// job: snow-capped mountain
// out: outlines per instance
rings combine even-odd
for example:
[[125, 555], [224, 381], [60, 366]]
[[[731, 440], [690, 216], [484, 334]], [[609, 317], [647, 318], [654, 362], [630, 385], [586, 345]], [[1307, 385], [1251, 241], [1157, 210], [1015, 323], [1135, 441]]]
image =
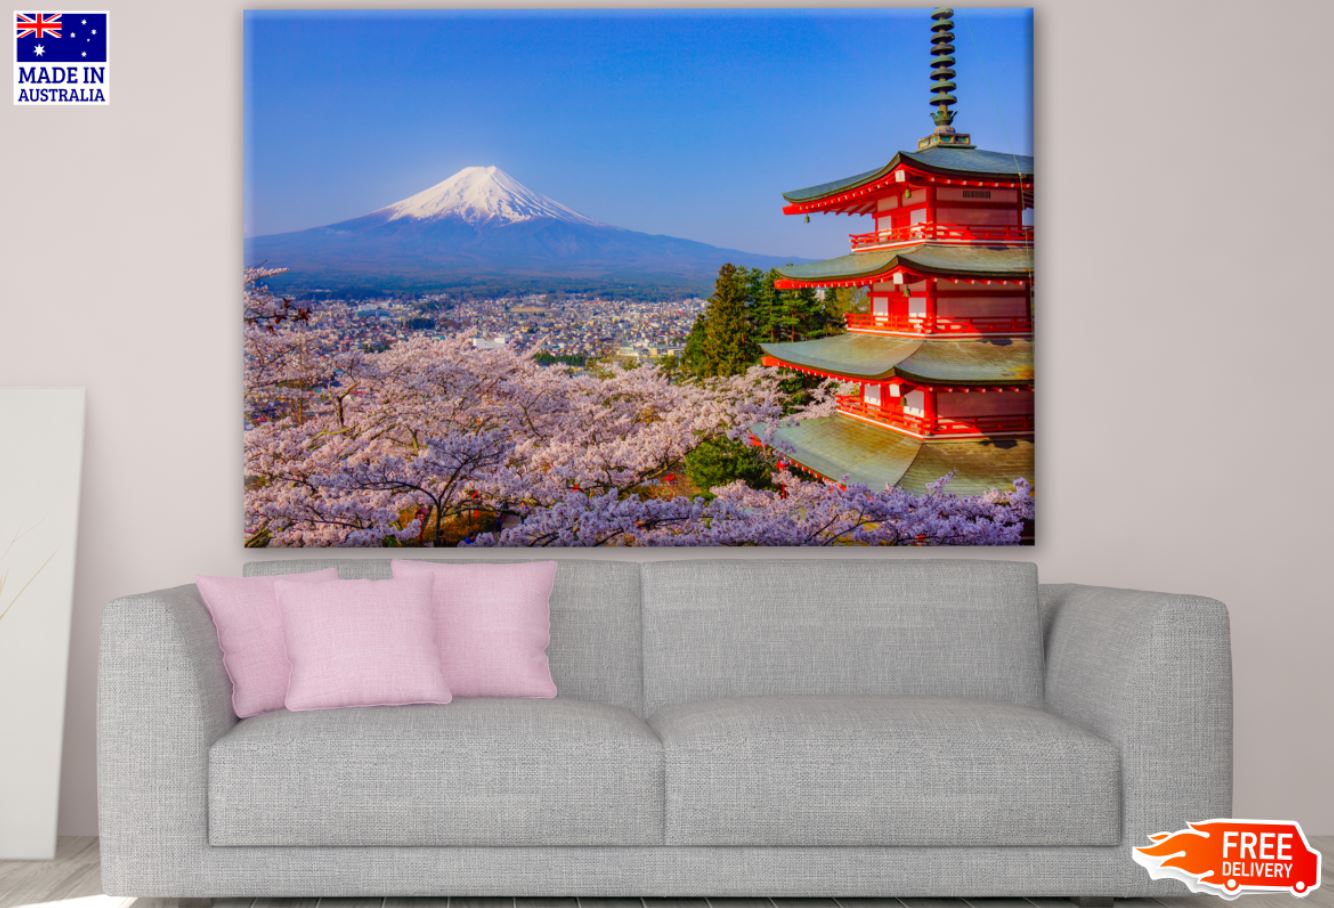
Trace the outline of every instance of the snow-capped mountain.
[[378, 210], [375, 214], [386, 215], [390, 221], [406, 218], [417, 220], [431, 220], [446, 217], [458, 217], [470, 223], [498, 222], [511, 223], [546, 218], [567, 222], [594, 225], [594, 221], [544, 195], [526, 187], [498, 167], [492, 165], [465, 167], [447, 179], [409, 197]]
[[625, 292], [654, 288], [706, 293], [724, 262], [766, 268], [793, 260], [748, 253], [669, 236], [648, 234], [601, 224], [524, 185], [496, 166], [466, 167], [438, 184], [358, 218], [296, 232], [253, 237], [246, 242], [246, 263], [288, 268], [288, 272], [270, 283], [295, 292], [317, 288], [332, 292], [369, 293], [397, 290], [421, 292], [469, 286], [494, 291], [519, 290], [601, 290]]

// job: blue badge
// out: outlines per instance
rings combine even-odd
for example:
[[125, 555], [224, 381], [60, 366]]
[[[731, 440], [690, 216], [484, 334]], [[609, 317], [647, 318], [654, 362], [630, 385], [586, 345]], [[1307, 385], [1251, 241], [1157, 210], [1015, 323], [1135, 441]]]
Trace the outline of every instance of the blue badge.
[[14, 77], [14, 104], [19, 105], [104, 105], [109, 103], [109, 54], [108, 12], [47, 12], [15, 12]]

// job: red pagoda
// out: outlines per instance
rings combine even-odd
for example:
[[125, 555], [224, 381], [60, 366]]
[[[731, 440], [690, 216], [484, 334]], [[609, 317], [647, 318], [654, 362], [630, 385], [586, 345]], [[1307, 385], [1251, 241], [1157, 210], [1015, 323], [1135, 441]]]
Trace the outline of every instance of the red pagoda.
[[773, 442], [798, 466], [834, 481], [862, 483], [874, 489], [892, 485], [918, 492], [947, 473], [955, 474], [948, 490], [957, 494], [977, 494], [993, 488], [1008, 489], [1016, 478], [1033, 479], [1034, 404], [1032, 339], [1033, 235], [1030, 218], [1033, 201], [1032, 157], [975, 148], [967, 134], [955, 132], [953, 10], [941, 7], [932, 12], [933, 131], [912, 151], [900, 151], [884, 166], [852, 177], [785, 193], [784, 214], [835, 213], [872, 216], [875, 229], [852, 235], [850, 255], [780, 268], [777, 289], [865, 287], [869, 311], [847, 314], [847, 332], [811, 341], [763, 344], [764, 362], [857, 385], [856, 393], [839, 397], [837, 415], [807, 420], [778, 431]]

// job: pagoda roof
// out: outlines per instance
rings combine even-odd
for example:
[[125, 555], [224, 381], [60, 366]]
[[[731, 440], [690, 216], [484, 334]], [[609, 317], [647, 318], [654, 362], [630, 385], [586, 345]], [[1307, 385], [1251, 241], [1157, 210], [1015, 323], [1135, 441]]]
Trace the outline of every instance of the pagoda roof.
[[896, 377], [927, 383], [959, 385], [1028, 383], [1033, 380], [1033, 342], [1026, 338], [928, 339], [857, 333], [845, 333], [807, 341], [761, 344], [764, 352], [785, 364], [853, 380], [881, 380]]
[[807, 203], [879, 180], [901, 165], [908, 164], [929, 171], [966, 177], [990, 177], [1000, 179], [1031, 179], [1033, 175], [1033, 157], [1029, 156], [965, 147], [934, 146], [920, 151], [900, 151], [884, 166], [845, 178], [783, 193], [785, 199], [793, 203]]
[[886, 250], [853, 253], [829, 259], [782, 266], [776, 269], [784, 278], [805, 282], [867, 280], [901, 267], [918, 272], [936, 274], [960, 274], [982, 277], [1012, 278], [1025, 276], [1033, 272], [1033, 251], [1031, 246], [922, 243], [918, 245]]
[[805, 467], [835, 481], [863, 484], [876, 491], [892, 485], [917, 494], [925, 492], [929, 484], [952, 470], [955, 474], [946, 491], [960, 495], [977, 495], [995, 488], [1008, 489], [1016, 478], [1034, 479], [1034, 444], [1030, 438], [981, 438], [940, 441], [925, 441], [841, 415], [814, 418], [776, 429], [771, 444]]

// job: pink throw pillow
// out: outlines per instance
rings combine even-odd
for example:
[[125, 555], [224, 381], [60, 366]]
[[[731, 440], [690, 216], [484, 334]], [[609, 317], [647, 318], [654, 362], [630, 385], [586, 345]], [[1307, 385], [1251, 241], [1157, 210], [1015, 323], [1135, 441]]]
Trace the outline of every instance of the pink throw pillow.
[[394, 560], [391, 567], [394, 577], [431, 577], [434, 581], [434, 593], [442, 669], [454, 696], [553, 699], [557, 693], [546, 652], [550, 641], [550, 597], [557, 567], [555, 561], [509, 564], [449, 564]]
[[236, 716], [244, 718], [283, 708], [288, 682], [289, 668], [283, 636], [283, 622], [275, 591], [275, 583], [280, 579], [297, 583], [337, 581], [338, 574], [335, 568], [278, 577], [196, 577], [196, 584], [216, 627], [225, 668], [233, 686], [232, 703]]
[[287, 651], [291, 669], [285, 701], [286, 709], [296, 711], [349, 707], [450, 703], [451, 694], [441, 669], [431, 583], [429, 578], [416, 577], [390, 580], [344, 580], [321, 583], [294, 583], [281, 580], [275, 586], [283, 617]]

